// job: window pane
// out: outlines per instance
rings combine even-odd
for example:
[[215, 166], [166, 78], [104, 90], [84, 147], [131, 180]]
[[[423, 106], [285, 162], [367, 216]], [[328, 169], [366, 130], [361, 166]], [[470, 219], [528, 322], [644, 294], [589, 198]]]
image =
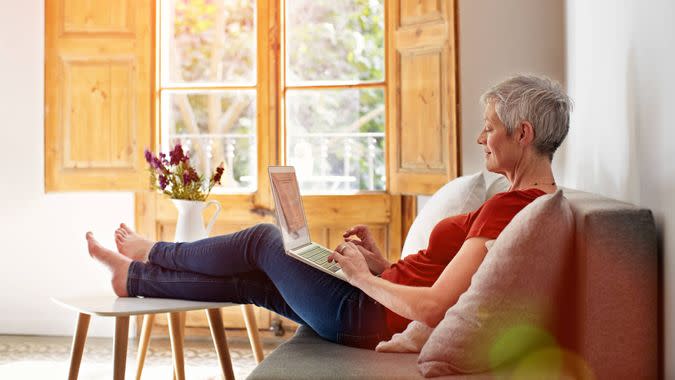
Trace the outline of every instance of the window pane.
[[307, 81], [382, 81], [384, 77], [384, 13], [383, 0], [293, 0], [286, 3], [287, 80], [290, 86], [295, 83]]
[[255, 84], [256, 48], [255, 0], [171, 0], [166, 2], [167, 8], [163, 10], [162, 25], [162, 81], [165, 85], [169, 82], [209, 82], [231, 84]]
[[383, 191], [385, 186], [384, 143], [385, 113], [384, 92], [382, 88], [364, 89], [322, 90], [287, 90], [287, 164], [295, 166], [303, 193], [352, 193], [365, 190]]
[[197, 92], [175, 91], [165, 91], [162, 96], [162, 148], [168, 151], [177, 141], [190, 151], [191, 162], [200, 173], [212, 173], [221, 162], [225, 162], [225, 171], [222, 181], [223, 185], [215, 188], [213, 192], [252, 192], [256, 190], [257, 154], [255, 90], [240, 90], [236, 91], [207, 91]]

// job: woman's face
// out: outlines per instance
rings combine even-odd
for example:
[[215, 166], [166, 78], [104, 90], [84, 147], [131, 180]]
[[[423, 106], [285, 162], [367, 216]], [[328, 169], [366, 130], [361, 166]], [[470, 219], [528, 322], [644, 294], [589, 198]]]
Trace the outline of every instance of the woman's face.
[[484, 127], [477, 139], [477, 143], [483, 146], [486, 163], [486, 168], [488, 171], [498, 173], [509, 176], [513, 171], [517, 162], [522, 155], [522, 149], [516, 140], [515, 133], [510, 136], [507, 135], [507, 129], [496, 113], [494, 102], [489, 102], [485, 109], [484, 118]]

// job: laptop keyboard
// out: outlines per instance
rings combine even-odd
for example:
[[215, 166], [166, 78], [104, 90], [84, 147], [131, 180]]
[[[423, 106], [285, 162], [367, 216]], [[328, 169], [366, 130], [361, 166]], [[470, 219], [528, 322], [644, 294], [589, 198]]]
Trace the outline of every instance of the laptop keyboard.
[[315, 263], [323, 268], [328, 270], [334, 273], [340, 269], [339, 265], [335, 262], [329, 263], [327, 260], [328, 256], [332, 253], [332, 251], [316, 244], [312, 244], [301, 251], [296, 251], [295, 253], [300, 256]]

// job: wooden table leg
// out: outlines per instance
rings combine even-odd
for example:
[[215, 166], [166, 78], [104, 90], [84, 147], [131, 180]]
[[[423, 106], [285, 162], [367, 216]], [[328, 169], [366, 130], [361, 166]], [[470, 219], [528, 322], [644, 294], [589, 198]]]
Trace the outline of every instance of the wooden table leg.
[[235, 379], [232, 365], [226, 338], [220, 309], [216, 308], [207, 310], [207, 317], [214, 344], [219, 360], [220, 365], [226, 380], [233, 380]]
[[140, 380], [148, 348], [152, 330], [152, 328], [155, 318], [155, 314], [145, 314], [143, 320], [139, 344], [137, 356], [137, 363], [136, 380]]
[[169, 330], [172, 349], [173, 364], [176, 380], [185, 380], [184, 362], [183, 349], [183, 345], [181, 329], [181, 321], [180, 312], [169, 313]]
[[[183, 341], [183, 347], [184, 345], [185, 337], [186, 317], [186, 313], [188, 312], [183, 311], [179, 312], [180, 318], [181, 333], [180, 338], [182, 343]], [[174, 367], [173, 376], [173, 380], [177, 380], [177, 377], [175, 368]]]
[[254, 355], [255, 359], [258, 364], [264, 359], [264, 356], [254, 311], [253, 306], [249, 304], [245, 304], [241, 306], [249, 339]]
[[73, 342], [71, 351], [70, 366], [68, 380], [76, 380], [78, 377], [84, 346], [86, 341], [88, 328], [90, 320], [90, 315], [86, 314], [80, 313], [78, 317], [77, 325], [75, 333], [73, 337]]
[[118, 380], [123, 380], [125, 376], [126, 361], [128, 340], [129, 322], [130, 316], [117, 316], [116, 318], [115, 333], [113, 346], [114, 356], [114, 370], [113, 379]]

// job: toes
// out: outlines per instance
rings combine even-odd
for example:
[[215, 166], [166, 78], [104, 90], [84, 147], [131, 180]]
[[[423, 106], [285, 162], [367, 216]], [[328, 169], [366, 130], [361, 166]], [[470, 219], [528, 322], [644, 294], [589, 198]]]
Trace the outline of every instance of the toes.
[[132, 233], [134, 231], [124, 223], [121, 223], [120, 226], [124, 231], [128, 233]]

